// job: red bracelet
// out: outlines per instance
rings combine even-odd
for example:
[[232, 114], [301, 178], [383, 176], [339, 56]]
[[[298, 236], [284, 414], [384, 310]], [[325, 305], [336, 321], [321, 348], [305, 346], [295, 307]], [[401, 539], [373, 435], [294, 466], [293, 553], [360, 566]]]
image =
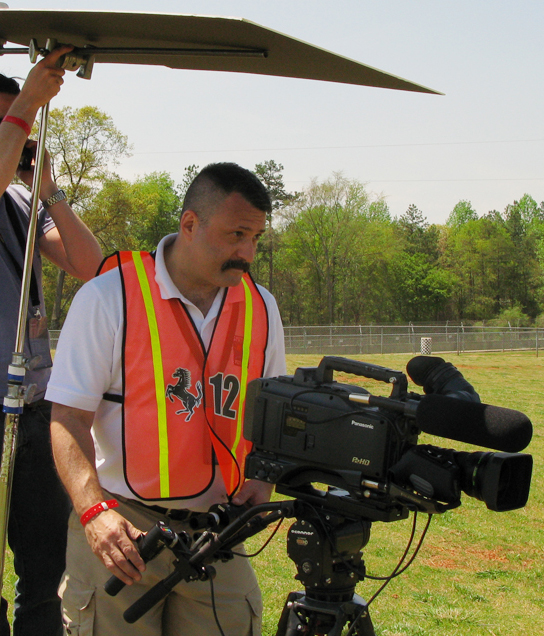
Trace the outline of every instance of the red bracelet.
[[2, 122], [6, 122], [14, 124], [18, 126], [26, 133], [27, 137], [31, 135], [31, 126], [24, 120], [20, 118], [8, 115], [2, 119]]
[[95, 516], [100, 512], [110, 509], [118, 507], [119, 503], [113, 499], [112, 500], [104, 501], [100, 503], [93, 506], [89, 509], [81, 516], [80, 521], [83, 526], [84, 526]]

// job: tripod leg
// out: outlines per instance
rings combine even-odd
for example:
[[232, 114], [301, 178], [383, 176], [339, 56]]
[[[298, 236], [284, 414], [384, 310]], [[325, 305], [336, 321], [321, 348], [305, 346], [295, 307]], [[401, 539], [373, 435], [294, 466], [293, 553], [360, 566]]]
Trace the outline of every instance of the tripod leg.
[[356, 615], [351, 617], [349, 623], [351, 628], [353, 620], [355, 620], [356, 624], [354, 631], [350, 632], [355, 636], [376, 636], [368, 608], [365, 603], [363, 608], [358, 611]]
[[[293, 610], [293, 603], [299, 600], [305, 595], [300, 592], [290, 592], [281, 614], [278, 624], [278, 628], [275, 636], [297, 636], [296, 623], [294, 628], [292, 622], [297, 621], [299, 625], [301, 623]], [[302, 633], [299, 629], [298, 634]]]
[[291, 592], [288, 597], [279, 620], [276, 636], [341, 636], [347, 624], [351, 627], [347, 630], [351, 636], [376, 636], [367, 603], [357, 595], [349, 603], [322, 603], [308, 599], [303, 592]]

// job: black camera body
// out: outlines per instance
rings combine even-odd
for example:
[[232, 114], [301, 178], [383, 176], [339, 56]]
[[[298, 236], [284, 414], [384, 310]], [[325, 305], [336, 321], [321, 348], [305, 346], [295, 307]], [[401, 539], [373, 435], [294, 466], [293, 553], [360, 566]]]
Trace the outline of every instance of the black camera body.
[[[335, 357], [324, 357], [317, 368], [298, 368], [293, 376], [256, 379], [248, 385], [243, 436], [253, 443], [253, 449], [246, 459], [245, 477], [275, 484], [277, 492], [375, 521], [392, 521], [407, 517], [410, 510], [438, 513], [459, 506], [462, 491], [485, 502], [490, 509], [500, 511], [522, 507], [527, 502], [532, 468], [532, 456], [518, 453], [461, 452], [428, 445], [418, 445], [419, 428], [416, 416], [420, 395], [408, 392], [407, 378], [402, 372], [371, 364]], [[333, 371], [343, 371], [385, 382], [393, 386], [390, 398], [376, 398], [363, 388], [333, 381]], [[333, 487], [324, 492], [311, 487], [316, 483]]]
[[34, 158], [34, 151], [32, 147], [24, 146], [22, 152], [21, 157], [17, 168], [23, 171], [27, 171], [30, 170], [32, 166], [32, 162]]

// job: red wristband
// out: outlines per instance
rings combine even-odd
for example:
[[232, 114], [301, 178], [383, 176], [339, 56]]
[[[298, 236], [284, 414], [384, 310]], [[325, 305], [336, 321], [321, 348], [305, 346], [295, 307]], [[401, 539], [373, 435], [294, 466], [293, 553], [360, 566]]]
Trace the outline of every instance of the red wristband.
[[6, 122], [14, 124], [18, 126], [26, 133], [27, 137], [31, 135], [31, 126], [24, 120], [20, 118], [8, 115], [2, 119], [2, 122]]
[[81, 524], [84, 526], [95, 516], [100, 512], [110, 509], [118, 507], [119, 503], [113, 499], [112, 500], [104, 501], [100, 503], [93, 506], [82, 515], [80, 519]]

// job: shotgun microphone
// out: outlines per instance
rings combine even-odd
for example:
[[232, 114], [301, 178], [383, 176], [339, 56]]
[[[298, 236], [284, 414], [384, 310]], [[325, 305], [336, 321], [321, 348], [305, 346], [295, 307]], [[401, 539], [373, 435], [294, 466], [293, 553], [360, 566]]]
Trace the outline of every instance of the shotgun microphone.
[[418, 426], [426, 433], [449, 439], [512, 453], [519, 452], [529, 445], [532, 435], [532, 424], [525, 414], [519, 411], [485, 404], [472, 402], [448, 396], [429, 394], [420, 399], [415, 412], [415, 419]]

